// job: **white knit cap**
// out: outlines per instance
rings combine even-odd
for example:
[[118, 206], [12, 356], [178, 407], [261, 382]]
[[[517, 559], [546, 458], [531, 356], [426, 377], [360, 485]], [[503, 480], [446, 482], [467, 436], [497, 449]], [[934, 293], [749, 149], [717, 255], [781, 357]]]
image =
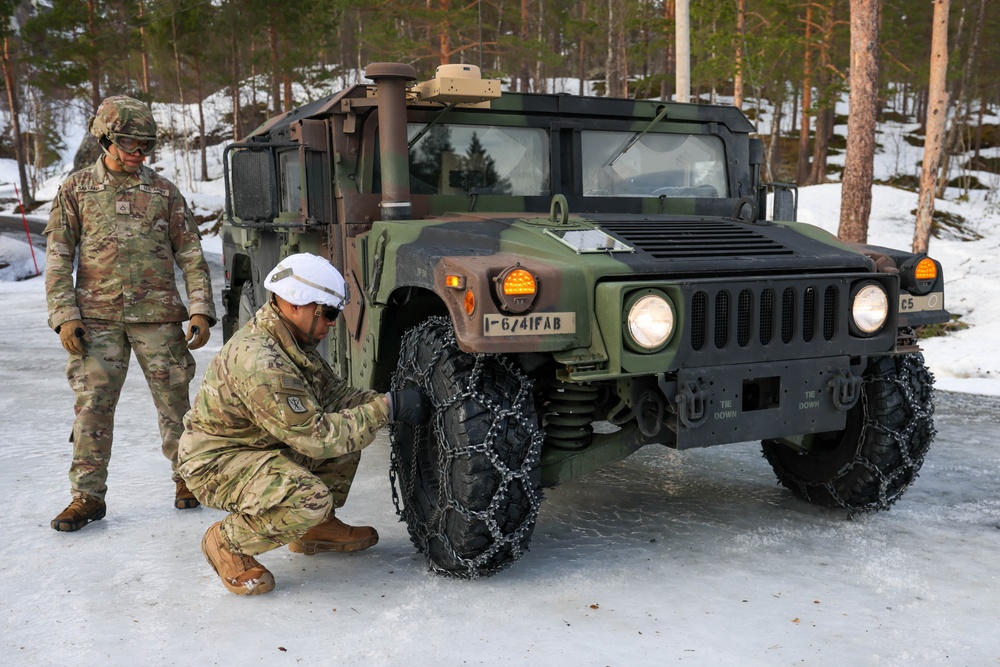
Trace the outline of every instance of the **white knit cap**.
[[268, 274], [264, 283], [265, 288], [292, 304], [300, 306], [315, 303], [331, 306], [340, 309], [348, 302], [344, 277], [327, 259], [308, 253], [298, 253], [287, 257], [279, 262]]

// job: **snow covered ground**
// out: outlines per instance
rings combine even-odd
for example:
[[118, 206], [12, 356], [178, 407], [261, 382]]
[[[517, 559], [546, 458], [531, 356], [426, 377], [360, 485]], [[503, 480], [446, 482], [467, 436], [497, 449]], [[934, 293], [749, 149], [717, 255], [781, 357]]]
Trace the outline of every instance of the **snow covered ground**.
[[[939, 391], [936, 439], [918, 480], [889, 512], [854, 518], [804, 504], [779, 487], [756, 442], [683, 452], [648, 446], [628, 459], [547, 492], [530, 550], [516, 566], [494, 578], [472, 582], [447, 579], [429, 572], [393, 512], [388, 481], [389, 444], [384, 436], [367, 449], [343, 519], [377, 526], [382, 538], [375, 548], [356, 554], [295, 555], [283, 548], [260, 557], [276, 576], [277, 590], [260, 598], [238, 598], [224, 589], [199, 552], [200, 535], [223, 514], [209, 509], [173, 510], [169, 466], [159, 453], [155, 413], [140, 371], [134, 363], [119, 408], [106, 518], [76, 533], [57, 533], [48, 521], [66, 505], [73, 396], [63, 376], [65, 353], [46, 324], [42, 280], [0, 281], [0, 363], [4, 380], [0, 388], [0, 506], [7, 508], [6, 534], [0, 545], [0, 665], [272, 665], [311, 664], [384, 665], [761, 665], [981, 666], [1000, 663], [995, 626], [998, 613], [996, 555], [1000, 548], [1000, 449], [995, 440], [1000, 399]], [[201, 371], [222, 344], [217, 329], [208, 345], [194, 353]], [[219, 256], [209, 255], [218, 278]]]

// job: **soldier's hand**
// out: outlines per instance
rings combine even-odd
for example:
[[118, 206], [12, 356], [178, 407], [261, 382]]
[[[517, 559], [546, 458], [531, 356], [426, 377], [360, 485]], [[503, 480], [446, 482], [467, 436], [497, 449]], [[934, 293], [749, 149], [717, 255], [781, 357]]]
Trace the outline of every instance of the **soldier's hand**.
[[203, 346], [208, 342], [210, 335], [210, 320], [204, 315], [196, 314], [191, 316], [187, 333], [187, 338], [188, 348], [192, 350], [197, 349]]
[[82, 355], [85, 348], [84, 344], [90, 342], [82, 320], [76, 319], [67, 321], [61, 324], [57, 330], [62, 345], [70, 354], [77, 355]]
[[403, 389], [388, 392], [390, 421], [407, 423], [415, 426], [427, 422], [430, 417], [433, 406], [424, 393], [417, 389]]

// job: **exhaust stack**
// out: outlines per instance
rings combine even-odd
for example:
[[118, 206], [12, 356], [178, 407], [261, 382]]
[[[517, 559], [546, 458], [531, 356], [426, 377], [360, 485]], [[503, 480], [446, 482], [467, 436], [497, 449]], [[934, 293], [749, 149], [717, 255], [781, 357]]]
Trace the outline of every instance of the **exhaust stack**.
[[376, 96], [379, 114], [379, 131], [382, 189], [382, 201], [380, 205], [383, 220], [398, 220], [412, 217], [411, 195], [409, 186], [408, 143], [406, 120], [406, 83], [416, 80], [416, 69], [410, 65], [398, 63], [371, 63], [366, 67], [365, 76], [376, 83]]

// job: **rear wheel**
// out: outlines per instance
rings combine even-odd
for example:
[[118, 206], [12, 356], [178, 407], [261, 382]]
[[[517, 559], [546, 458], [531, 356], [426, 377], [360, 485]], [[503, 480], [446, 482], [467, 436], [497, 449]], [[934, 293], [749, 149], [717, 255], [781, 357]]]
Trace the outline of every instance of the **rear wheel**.
[[450, 321], [437, 316], [410, 330], [403, 339], [399, 363], [393, 378], [393, 388], [419, 387], [430, 397], [435, 409], [429, 425], [413, 428], [399, 422], [391, 427], [392, 454], [390, 474], [397, 513], [406, 521], [412, 542], [427, 556], [431, 569], [456, 577], [473, 579], [498, 573], [517, 561], [528, 547], [541, 500], [539, 461], [542, 438], [532, 397], [530, 380], [508, 359], [500, 356], [463, 353], [458, 347]]
[[849, 412], [845, 430], [805, 436], [799, 446], [780, 440], [763, 441], [763, 453], [777, 475], [779, 482], [799, 497], [818, 505], [847, 508], [854, 512], [885, 510], [900, 497], [917, 476], [934, 435], [932, 390], [933, 378], [925, 366], [922, 354], [872, 358], [864, 374], [861, 398]]

